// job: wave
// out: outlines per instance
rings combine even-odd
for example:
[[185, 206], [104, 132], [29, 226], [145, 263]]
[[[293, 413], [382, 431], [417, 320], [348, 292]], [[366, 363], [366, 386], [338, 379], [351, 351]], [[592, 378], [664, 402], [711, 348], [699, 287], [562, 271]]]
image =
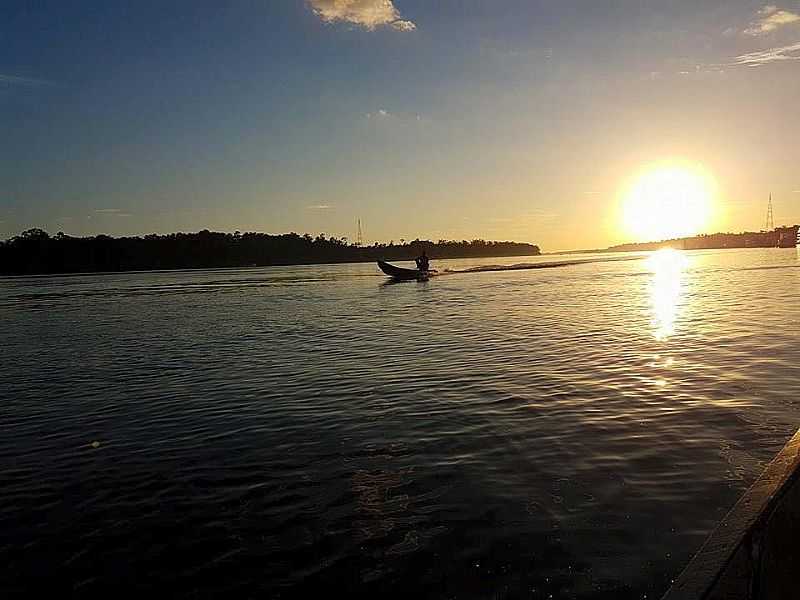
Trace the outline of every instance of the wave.
[[622, 261], [641, 260], [644, 256], [627, 256], [625, 257], [610, 257], [575, 260], [556, 261], [536, 263], [521, 263], [510, 265], [486, 265], [457, 270], [453, 269], [445, 269], [442, 274], [455, 274], [521, 270], [541, 269], [563, 267], [594, 263], [617, 262]]

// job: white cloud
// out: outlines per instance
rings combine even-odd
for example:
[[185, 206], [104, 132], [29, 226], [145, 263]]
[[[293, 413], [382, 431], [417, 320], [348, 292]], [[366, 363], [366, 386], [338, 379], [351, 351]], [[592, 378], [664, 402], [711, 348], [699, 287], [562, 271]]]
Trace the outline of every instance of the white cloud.
[[772, 48], [766, 50], [747, 53], [736, 57], [731, 64], [734, 66], [749, 66], [756, 67], [775, 62], [800, 60], [800, 41], [790, 45]]
[[307, 207], [310, 210], [329, 210], [333, 208], [333, 206], [332, 205], [324, 204], [320, 204], [318, 205], [311, 205]]
[[372, 123], [376, 126], [401, 126], [408, 127], [420, 124], [430, 122], [430, 118], [415, 112], [394, 112], [381, 108], [372, 112], [362, 113], [365, 120]]
[[391, 27], [399, 31], [413, 31], [416, 29], [416, 25], [412, 21], [406, 20], [398, 20], [391, 23]]
[[748, 35], [757, 36], [770, 33], [783, 26], [795, 23], [800, 22], [800, 14], [781, 9], [774, 5], [766, 5], [757, 13], [757, 17], [743, 32]]
[[381, 26], [388, 26], [399, 31], [412, 31], [416, 29], [416, 25], [411, 21], [402, 19], [400, 13], [391, 0], [307, 0], [314, 13], [325, 22], [329, 23], [340, 21], [356, 24], [369, 30], [373, 30]]
[[383, 109], [379, 109], [379, 110], [375, 112], [371, 112], [366, 114], [366, 118], [368, 119], [387, 118], [391, 116], [391, 115], [387, 110]]

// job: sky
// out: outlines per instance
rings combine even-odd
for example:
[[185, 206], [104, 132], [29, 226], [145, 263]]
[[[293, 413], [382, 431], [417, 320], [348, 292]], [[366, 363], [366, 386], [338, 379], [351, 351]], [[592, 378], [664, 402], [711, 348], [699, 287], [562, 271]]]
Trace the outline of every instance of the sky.
[[549, 0], [320, 0], [26, 1], [4, 0], [0, 14], [0, 239], [33, 227], [75, 235], [129, 235], [199, 230], [322, 233], [355, 239], [357, 219], [361, 219], [365, 241], [477, 238], [534, 242], [547, 251], [603, 247], [638, 237], [621, 225], [625, 190], [653, 165], [675, 161], [696, 166], [713, 182], [714, 216], [703, 226], [709, 232], [763, 229], [768, 195], [772, 194], [776, 225], [800, 223], [800, 1], [777, 4], [731, 0]]

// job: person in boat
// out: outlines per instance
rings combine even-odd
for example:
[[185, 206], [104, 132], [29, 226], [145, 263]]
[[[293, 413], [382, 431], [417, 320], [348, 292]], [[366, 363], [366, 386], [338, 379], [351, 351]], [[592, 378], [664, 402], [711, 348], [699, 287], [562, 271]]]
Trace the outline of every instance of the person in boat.
[[425, 250], [423, 250], [421, 255], [415, 259], [418, 270], [423, 271], [429, 271], [429, 259], [426, 254]]

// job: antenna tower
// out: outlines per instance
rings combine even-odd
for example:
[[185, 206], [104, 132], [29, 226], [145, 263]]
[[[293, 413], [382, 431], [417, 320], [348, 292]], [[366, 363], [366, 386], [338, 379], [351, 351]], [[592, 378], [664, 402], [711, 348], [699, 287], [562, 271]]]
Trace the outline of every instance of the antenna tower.
[[357, 242], [356, 242], [359, 247], [363, 245], [363, 236], [362, 232], [361, 219], [359, 218], [357, 222]]
[[774, 223], [773, 208], [771, 194], [770, 192], [767, 210], [766, 225], [766, 231], [770, 231], [774, 230]]

